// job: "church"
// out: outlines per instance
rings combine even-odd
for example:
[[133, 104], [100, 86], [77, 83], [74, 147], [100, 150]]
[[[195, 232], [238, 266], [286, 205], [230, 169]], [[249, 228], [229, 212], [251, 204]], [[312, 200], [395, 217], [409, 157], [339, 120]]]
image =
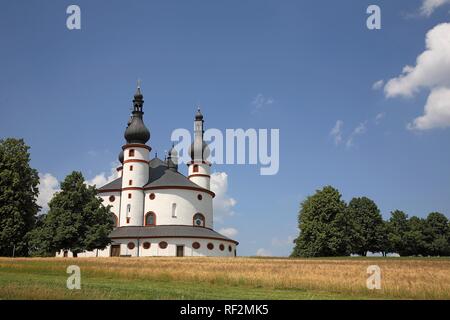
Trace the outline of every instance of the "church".
[[[210, 189], [210, 181], [211, 165], [208, 161], [209, 149], [203, 139], [204, 127], [204, 118], [199, 108], [195, 116], [194, 125], [194, 140], [189, 149], [191, 160], [188, 164], [188, 176], [183, 175], [178, 169], [178, 155], [173, 145], [163, 161], [156, 156], [151, 159], [151, 148], [147, 143], [150, 139], [150, 133], [143, 120], [143, 96], [139, 84], [133, 100], [133, 110], [124, 134], [125, 142], [118, 157], [121, 164], [117, 169], [118, 178], [98, 189], [98, 194], [103, 200], [103, 205], [110, 205], [115, 228], [110, 235], [112, 242], [106, 249], [79, 253], [77, 257], [98, 257], [121, 256], [141, 257], [152, 256], [236, 256], [237, 242], [215, 231], [213, 227], [213, 201], [215, 194]], [[69, 250], [56, 253], [58, 257], [73, 256]]]

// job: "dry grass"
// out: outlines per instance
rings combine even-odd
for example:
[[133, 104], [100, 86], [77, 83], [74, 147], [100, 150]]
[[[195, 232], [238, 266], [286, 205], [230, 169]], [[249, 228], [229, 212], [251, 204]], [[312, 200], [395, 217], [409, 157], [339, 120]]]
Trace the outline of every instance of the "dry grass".
[[[55, 258], [16, 259], [0, 258], [0, 281], [3, 276], [2, 270], [13, 270], [25, 275], [30, 274], [48, 276], [54, 274], [65, 276], [66, 267], [72, 263], [80, 266], [83, 279], [90, 278], [126, 281], [146, 280], [165, 281], [175, 285], [180, 282], [203, 283], [210, 285], [239, 287], [243, 289], [248, 288], [257, 288], [273, 290], [290, 291], [322, 292], [343, 297], [398, 299], [450, 299], [450, 259], [359, 259], [275, 259], [251, 258], [104, 258], [55, 259]], [[367, 266], [377, 264], [382, 270], [382, 290], [370, 290], [366, 289]], [[16, 283], [0, 288], [0, 297], [8, 298], [7, 292], [21, 292]], [[41, 295], [51, 299], [68, 293], [49, 290]], [[47, 290], [40, 287], [32, 287], [25, 290]], [[108, 295], [100, 294], [99, 298], [108, 298]]]

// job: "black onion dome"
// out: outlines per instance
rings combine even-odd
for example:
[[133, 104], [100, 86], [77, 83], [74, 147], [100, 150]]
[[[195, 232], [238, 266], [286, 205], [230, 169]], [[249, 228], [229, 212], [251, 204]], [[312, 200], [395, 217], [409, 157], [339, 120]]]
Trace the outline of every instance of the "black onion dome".
[[145, 144], [150, 138], [150, 133], [146, 126], [145, 125], [141, 117], [133, 116], [131, 120], [131, 122], [125, 131], [125, 132], [124, 136], [128, 144], [129, 143], [136, 143]]
[[203, 120], [203, 116], [200, 110], [200, 109], [199, 107], [195, 116], [195, 120]]
[[189, 148], [189, 153], [192, 160], [198, 160], [200, 159], [194, 159], [196, 154], [201, 156], [201, 160], [206, 160], [210, 155], [210, 150], [207, 143], [204, 141], [202, 141], [202, 150], [196, 149], [198, 147], [194, 144], [196, 143], [194, 141]]
[[128, 144], [129, 143], [134, 143], [145, 144], [150, 138], [150, 133], [143, 121], [143, 104], [144, 102], [142, 93], [139, 84], [137, 90], [134, 96], [133, 103], [133, 109], [132, 116], [125, 131], [124, 136]]
[[121, 152], [119, 154], [118, 158], [119, 162], [123, 164], [124, 160], [124, 152], [122, 149]]

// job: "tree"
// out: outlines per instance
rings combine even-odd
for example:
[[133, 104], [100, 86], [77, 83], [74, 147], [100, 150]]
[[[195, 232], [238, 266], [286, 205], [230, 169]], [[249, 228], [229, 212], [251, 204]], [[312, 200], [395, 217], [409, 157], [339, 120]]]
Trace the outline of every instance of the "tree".
[[326, 186], [321, 190], [317, 190], [313, 196], [309, 196], [306, 200], [301, 203], [301, 208], [299, 214], [299, 223], [300, 235], [295, 241], [295, 246], [291, 256], [313, 257], [330, 256], [348, 255], [346, 238], [342, 226], [343, 221], [347, 221], [342, 217], [346, 207], [345, 201], [341, 200], [341, 195], [338, 190], [330, 186]]
[[0, 140], [0, 256], [11, 256], [15, 248], [15, 255], [26, 255], [28, 250], [25, 236], [27, 232], [33, 228], [39, 207], [36, 203], [38, 192], [39, 177], [37, 171], [30, 167], [30, 159], [29, 148], [22, 139], [7, 138], [9, 139]]
[[387, 223], [387, 230], [389, 243], [390, 247], [388, 251], [397, 253], [401, 256], [408, 255], [407, 245], [406, 242], [405, 235], [409, 230], [408, 218], [407, 214], [400, 210], [396, 210], [391, 212], [391, 216], [389, 221]]
[[423, 256], [428, 255], [427, 248], [426, 240], [424, 235], [424, 231], [426, 226], [426, 223], [424, 219], [416, 217], [417, 216], [412, 216], [408, 221], [408, 226], [407, 230], [404, 234], [405, 251], [405, 255], [412, 256], [417, 256], [421, 255]]
[[109, 234], [113, 228], [113, 223], [111, 219], [110, 207], [103, 207], [101, 199], [96, 196], [96, 191], [95, 187], [87, 186], [81, 173], [79, 172], [72, 172], [61, 184], [61, 191], [55, 194], [49, 203], [49, 210], [43, 221], [41, 226], [37, 228], [30, 235], [30, 241], [34, 254], [54, 254], [54, 252], [61, 250], [71, 250], [75, 257], [81, 252], [88, 250], [103, 249], [110, 243]]
[[354, 222], [355, 230], [356, 234], [355, 239], [352, 245], [352, 252], [364, 256], [366, 256], [368, 252], [378, 252], [383, 251], [383, 244], [384, 225], [382, 217], [378, 208], [374, 201], [366, 197], [359, 198], [353, 198], [350, 202], [347, 208], [347, 217]]
[[442, 213], [436, 212], [431, 212], [425, 220], [425, 226], [423, 234], [426, 244], [426, 250], [428, 255], [433, 256], [446, 256], [450, 255], [450, 231], [448, 219]]

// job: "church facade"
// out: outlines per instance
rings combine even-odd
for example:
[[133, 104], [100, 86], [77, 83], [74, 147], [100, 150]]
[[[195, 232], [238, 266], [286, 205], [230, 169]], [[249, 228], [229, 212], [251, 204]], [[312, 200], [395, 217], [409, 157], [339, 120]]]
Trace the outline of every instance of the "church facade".
[[[191, 160], [188, 164], [188, 176], [179, 173], [177, 152], [173, 146], [164, 160], [151, 156], [151, 148], [147, 143], [150, 139], [150, 133], [143, 121], [143, 107], [144, 101], [139, 85], [133, 101], [133, 111], [124, 134], [126, 143], [122, 147], [119, 157], [118, 178], [98, 189], [98, 194], [103, 200], [103, 204], [111, 206], [112, 217], [115, 227], [110, 236], [112, 243], [105, 249], [79, 253], [78, 257], [130, 256], [134, 257], [157, 256], [235, 256], [238, 242], [218, 233], [214, 230], [213, 203], [215, 194], [210, 190], [211, 163], [207, 161], [210, 149], [203, 139], [204, 118], [199, 109], [195, 116], [194, 139], [189, 150]], [[66, 251], [57, 253], [58, 257], [71, 256], [70, 252]]]

